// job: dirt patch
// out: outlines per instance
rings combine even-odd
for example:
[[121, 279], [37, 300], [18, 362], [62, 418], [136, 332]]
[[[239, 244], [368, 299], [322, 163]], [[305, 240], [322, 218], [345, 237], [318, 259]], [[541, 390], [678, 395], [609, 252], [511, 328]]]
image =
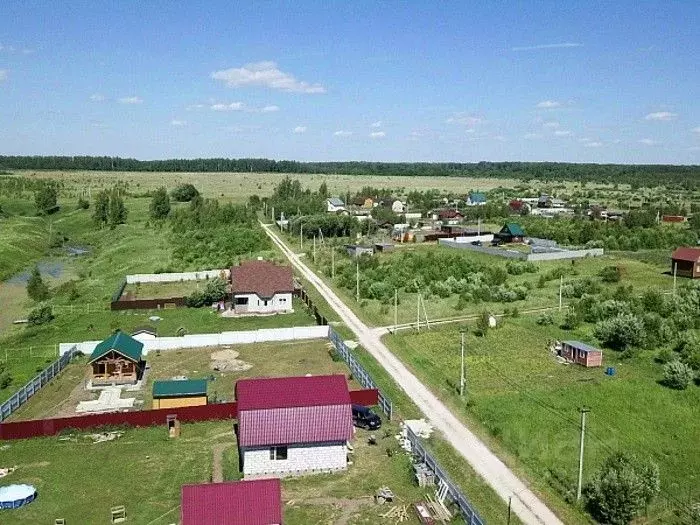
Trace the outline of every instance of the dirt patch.
[[241, 355], [237, 351], [230, 349], [227, 349], [212, 353], [210, 366], [212, 370], [223, 372], [239, 372], [246, 371], [252, 368], [252, 364], [246, 362], [237, 358]]
[[331, 506], [341, 511], [340, 516], [334, 521], [334, 525], [346, 525], [348, 522], [360, 509], [363, 505], [373, 504], [372, 497], [367, 497], [363, 499], [350, 499], [327, 497], [320, 497], [303, 500], [291, 501], [287, 503], [288, 505], [303, 504]]
[[212, 447], [213, 457], [212, 482], [219, 483], [224, 481], [223, 476], [223, 455], [225, 451], [230, 447], [236, 444], [234, 443], [222, 443], [220, 444], [216, 444]]

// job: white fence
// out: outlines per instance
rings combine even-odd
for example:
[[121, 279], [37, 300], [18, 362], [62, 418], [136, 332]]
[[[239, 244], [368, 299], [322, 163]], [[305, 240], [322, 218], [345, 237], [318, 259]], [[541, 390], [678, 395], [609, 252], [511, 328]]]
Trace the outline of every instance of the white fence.
[[558, 260], [563, 259], [570, 259], [590, 257], [595, 257], [604, 255], [604, 250], [601, 248], [597, 248], [593, 249], [569, 250], [564, 249], [560, 251], [552, 251], [537, 253], [531, 253], [527, 255], [527, 260], [530, 261]]
[[[313, 339], [329, 338], [329, 326], [310, 326], [306, 327], [264, 329], [245, 331], [234, 331], [206, 334], [195, 334], [176, 337], [160, 337], [142, 340], [144, 345], [143, 350], [144, 356], [150, 351], [162, 350], [164, 351], [171, 350], [229, 345], [259, 343], [264, 342]], [[59, 352], [61, 356], [75, 348], [79, 352], [88, 355], [92, 353], [99, 341], [87, 341], [78, 343], [59, 343]]]
[[230, 273], [230, 269], [216, 269], [212, 270], [205, 270], [193, 272], [166, 273], [152, 274], [135, 274], [126, 276], [126, 280], [127, 284], [146, 283], [158, 283], [173, 282], [188, 281], [208, 279], [219, 277], [223, 277], [224, 279], [228, 279]]

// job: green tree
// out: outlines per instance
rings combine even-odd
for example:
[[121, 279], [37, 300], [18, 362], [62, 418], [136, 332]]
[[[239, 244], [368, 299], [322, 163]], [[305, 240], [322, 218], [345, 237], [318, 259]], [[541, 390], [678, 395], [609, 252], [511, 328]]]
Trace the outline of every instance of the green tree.
[[49, 289], [42, 279], [39, 269], [35, 266], [27, 283], [27, 287], [26, 288], [28, 296], [33, 300], [38, 302], [45, 300], [49, 297]]
[[150, 214], [151, 218], [159, 220], [165, 219], [169, 215], [171, 207], [170, 204], [170, 199], [165, 188], [161, 187], [153, 194], [150, 206]]
[[588, 507], [595, 518], [602, 523], [614, 525], [626, 525], [636, 516], [640, 514], [659, 492], [660, 488], [659, 470], [657, 465], [649, 461], [642, 461], [633, 456], [618, 452], [607, 458], [595, 476], [585, 489], [585, 494]]
[[93, 214], [93, 221], [100, 227], [102, 227], [108, 223], [110, 197], [107, 190], [103, 190], [96, 195], [95, 200]]
[[610, 348], [618, 350], [625, 350], [631, 347], [640, 346], [644, 340], [645, 335], [643, 321], [632, 314], [619, 314], [614, 317], [598, 322], [594, 329], [594, 335]]
[[477, 319], [476, 323], [477, 333], [483, 337], [487, 335], [488, 331], [490, 328], [490, 322], [491, 314], [487, 311], [482, 311]]
[[55, 186], [51, 184], [43, 184], [35, 193], [35, 205], [40, 214], [44, 214], [51, 213], [57, 206], [57, 190]]
[[79, 197], [77, 205], [77, 209], [82, 209], [84, 210], [89, 209], [90, 204], [89, 201], [81, 197]]
[[29, 325], [35, 326], [47, 323], [51, 321], [54, 318], [51, 306], [46, 304], [43, 304], [35, 308], [31, 311], [28, 316], [28, 321]]
[[191, 184], [187, 183], [180, 185], [171, 192], [171, 195], [174, 200], [178, 202], [187, 202], [191, 201], [197, 196], [199, 196], [199, 191]]
[[679, 360], [674, 360], [664, 364], [664, 384], [669, 387], [680, 390], [685, 390], [694, 378], [694, 371], [686, 364]]
[[123, 199], [119, 193], [119, 189], [114, 188], [109, 196], [109, 205], [108, 222], [111, 229], [114, 229], [118, 225], [126, 222], [127, 215], [127, 211], [124, 204]]
[[318, 192], [320, 197], [324, 198], [322, 199], [327, 199], [329, 196], [329, 191], [327, 185], [325, 181], [323, 181], [319, 188]]

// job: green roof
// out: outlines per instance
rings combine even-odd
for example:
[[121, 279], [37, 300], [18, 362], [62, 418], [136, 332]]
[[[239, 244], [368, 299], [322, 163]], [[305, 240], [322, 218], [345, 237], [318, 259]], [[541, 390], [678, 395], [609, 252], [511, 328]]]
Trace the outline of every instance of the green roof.
[[118, 330], [114, 334], [97, 345], [90, 357], [89, 363], [91, 363], [107, 354], [113, 350], [124, 356], [124, 357], [137, 363], [141, 360], [143, 343]]
[[199, 395], [206, 395], [207, 391], [207, 379], [197, 379], [195, 380], [170, 380], [154, 381], [153, 385], [152, 394], [154, 398], [167, 397], [179, 397]]
[[516, 223], [507, 223], [504, 227], [502, 231], [504, 230], [514, 236], [525, 236], [525, 232], [524, 231], [520, 225]]

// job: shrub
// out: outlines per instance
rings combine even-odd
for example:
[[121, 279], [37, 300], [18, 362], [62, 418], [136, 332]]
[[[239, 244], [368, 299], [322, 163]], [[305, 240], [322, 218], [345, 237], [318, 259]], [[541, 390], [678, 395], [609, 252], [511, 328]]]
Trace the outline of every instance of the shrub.
[[38, 267], [35, 266], [27, 283], [27, 287], [26, 288], [28, 296], [33, 300], [38, 302], [48, 299], [49, 295], [49, 288], [44, 282], [39, 271]]
[[655, 358], [658, 363], [665, 364], [675, 360], [677, 358], [673, 351], [667, 348], [662, 348], [664, 349], [659, 350]]
[[622, 314], [609, 319], [604, 320], [597, 323], [594, 330], [594, 335], [610, 348], [618, 350], [624, 350], [634, 346], [640, 346], [644, 340], [645, 336], [644, 326], [641, 319], [631, 314]]
[[490, 327], [490, 319], [491, 315], [488, 311], [482, 311], [476, 321], [477, 334], [485, 338]]
[[621, 279], [621, 269], [617, 266], [613, 265], [604, 267], [598, 274], [602, 281], [608, 283], [618, 283]]
[[77, 205], [77, 209], [81, 209], [84, 210], [89, 209], [90, 205], [89, 201], [81, 197], [81, 198], [78, 199]]
[[150, 217], [157, 220], [165, 219], [169, 215], [171, 207], [170, 204], [170, 199], [165, 188], [161, 187], [153, 194], [149, 209]]
[[46, 304], [38, 306], [31, 311], [28, 316], [28, 321], [29, 325], [35, 326], [47, 323], [54, 319], [51, 306]]
[[208, 280], [203, 290], [197, 290], [185, 298], [185, 304], [189, 307], [201, 307], [206, 305], [210, 305], [215, 302], [225, 299], [227, 295], [227, 283], [218, 277], [213, 279]]
[[178, 202], [188, 202], [192, 201], [195, 197], [199, 196], [199, 192], [193, 185], [188, 183], [189, 184], [182, 184], [173, 190], [172, 189], [171, 195], [174, 200]]
[[685, 390], [693, 380], [694, 374], [693, 370], [687, 365], [679, 360], [674, 360], [664, 364], [664, 376], [663, 383], [668, 387], [680, 390]]
[[575, 309], [569, 308], [564, 316], [564, 318], [561, 327], [566, 330], [573, 330], [577, 328], [580, 323], [580, 319], [578, 314]]
[[550, 312], [544, 312], [537, 317], [536, 322], [538, 325], [545, 326], [554, 324], [554, 317], [552, 313]]
[[585, 494], [588, 507], [595, 518], [600, 522], [615, 525], [626, 525], [637, 515], [641, 513], [660, 491], [659, 469], [657, 465], [649, 461], [641, 461], [634, 457], [620, 452], [607, 458], [593, 479], [585, 488]]
[[43, 184], [37, 191], [35, 194], [35, 204], [37, 209], [40, 214], [46, 214], [51, 213], [57, 209], [57, 188], [52, 184]]

